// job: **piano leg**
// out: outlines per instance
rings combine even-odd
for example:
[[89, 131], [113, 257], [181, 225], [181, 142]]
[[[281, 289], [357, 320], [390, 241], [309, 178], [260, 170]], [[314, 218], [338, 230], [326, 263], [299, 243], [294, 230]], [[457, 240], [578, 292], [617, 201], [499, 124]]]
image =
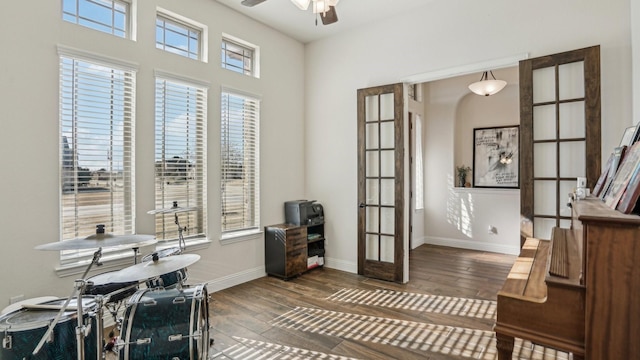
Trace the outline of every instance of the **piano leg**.
[[501, 334], [496, 332], [497, 345], [498, 355], [498, 360], [511, 360], [514, 346], [514, 337]]

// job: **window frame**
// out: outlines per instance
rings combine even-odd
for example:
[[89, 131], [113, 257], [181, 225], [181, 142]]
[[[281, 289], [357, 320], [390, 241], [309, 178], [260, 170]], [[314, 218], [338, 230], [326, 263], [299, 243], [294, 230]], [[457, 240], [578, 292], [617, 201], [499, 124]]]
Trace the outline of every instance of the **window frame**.
[[[156, 27], [155, 40], [155, 45], [156, 49], [190, 59], [208, 63], [208, 26], [176, 13], [157, 6], [156, 11], [155, 29]], [[164, 22], [167, 22], [175, 26], [181, 27], [189, 32], [193, 31], [199, 33], [198, 44], [198, 52], [197, 57], [188, 56], [175, 51], [166, 50], [167, 44], [166, 42], [158, 43], [157, 36], [158, 38], [158, 25], [157, 23], [159, 18], [162, 18]], [[186, 54], [190, 54], [191, 50], [183, 50]], [[158, 47], [160, 43], [162, 46]]]
[[[83, 17], [79, 12], [80, 2], [94, 3], [94, 0], [61, 0], [61, 17], [63, 21], [78, 25], [83, 27], [101, 32], [125, 39], [136, 40], [136, 30], [137, 28], [135, 20], [137, 11], [137, 0], [103, 0], [105, 1], [109, 1], [113, 4], [118, 4], [124, 6], [125, 10], [123, 14], [124, 18], [124, 29], [115, 29], [115, 23], [114, 14], [112, 14], [112, 25], [100, 24], [95, 18]], [[74, 2], [75, 4], [73, 13], [65, 11], [65, 2]], [[81, 18], [88, 22], [96, 23], [101, 25], [104, 29], [90, 26], [81, 22]], [[115, 6], [112, 6], [112, 11], [115, 12]], [[116, 32], [122, 32], [122, 35], [116, 34]], [[110, 31], [105, 30], [110, 27]]]
[[[260, 78], [260, 47], [237, 37], [224, 33], [223, 32], [221, 42], [221, 67], [224, 69], [251, 77]], [[236, 66], [225, 66], [228, 64], [225, 59], [226, 49], [225, 44], [229, 43], [250, 51], [252, 55], [251, 57], [252, 65], [250, 71], [245, 71], [243, 66], [242, 71], [233, 70], [235, 69], [241, 69]]]
[[[261, 210], [260, 165], [260, 115], [261, 97], [253, 94], [226, 87], [222, 87], [220, 97], [221, 101], [220, 136], [220, 216], [221, 242], [228, 242], [241, 241], [248, 238], [252, 238], [257, 234], [262, 234], [261, 221]], [[226, 230], [224, 218], [225, 216], [225, 185], [225, 177], [228, 172], [225, 169], [225, 160], [224, 158], [227, 153], [224, 148], [226, 143], [225, 138], [225, 118], [228, 124], [229, 118], [228, 104], [225, 106], [225, 96], [232, 96], [241, 98], [246, 101], [250, 101], [255, 108], [253, 119], [250, 125], [253, 130], [252, 137], [254, 140], [251, 146], [253, 150], [253, 167], [251, 171], [253, 178], [252, 184], [247, 186], [253, 187], [251, 202], [251, 209], [245, 211], [253, 212], [253, 223], [249, 226], [245, 226], [241, 228]], [[247, 156], [242, 156], [243, 160]]]
[[[167, 245], [179, 245], [178, 230], [170, 227], [162, 234], [158, 232], [158, 221], [161, 227], [164, 221], [173, 223], [176, 214], [181, 227], [192, 224], [188, 221], [193, 221], [201, 227], [195, 235], [187, 235], [185, 239], [185, 245], [190, 245], [198, 243], [207, 238], [208, 231], [207, 210], [207, 163], [206, 159], [207, 147], [207, 104], [209, 83], [156, 70], [154, 75], [155, 100], [155, 117], [154, 124], [156, 128], [154, 132], [154, 162], [157, 166], [159, 146], [163, 149], [166, 144], [164, 138], [159, 145], [158, 135], [162, 137], [167, 134], [162, 130], [158, 128], [158, 121], [162, 121], [161, 129], [167, 119], [159, 113], [158, 82], [163, 82], [165, 91], [167, 82], [176, 87], [183, 86], [194, 88], [198, 92], [194, 114], [199, 124], [195, 124], [196, 132], [201, 133], [195, 138], [196, 154], [195, 163], [200, 165], [196, 167], [199, 179], [195, 179], [196, 185], [194, 201], [197, 204], [178, 202], [178, 207], [197, 207], [197, 210], [165, 214], [156, 214], [155, 234], [158, 242]], [[168, 208], [175, 199], [165, 200], [166, 193], [154, 191], [154, 202], [156, 209]], [[159, 236], [176, 231], [176, 238], [162, 239]], [[157, 167], [154, 171], [154, 187], [159, 185]], [[164, 186], [165, 177], [161, 176], [161, 180]], [[163, 105], [167, 101], [166, 97], [162, 101]], [[198, 106], [203, 108], [197, 110]], [[195, 211], [196, 215], [191, 216]], [[185, 216], [187, 221], [185, 225]]]
[[[136, 233], [135, 212], [136, 205], [135, 200], [135, 118], [136, 84], [137, 69], [135, 65], [121, 61], [64, 47], [58, 45], [59, 73], [60, 78], [59, 89], [59, 135], [60, 139], [59, 152], [59, 197], [60, 214], [59, 219], [60, 228], [59, 233], [60, 241], [65, 241], [65, 223], [64, 208], [65, 183], [68, 173], [65, 169], [65, 164], [68, 160], [69, 152], [65, 150], [64, 134], [66, 111], [68, 111], [65, 100], [73, 99], [73, 107], [80, 101], [76, 86], [65, 88], [65, 76], [72, 75], [74, 84], [79, 84], [76, 75], [87, 75], [88, 72], [78, 73], [74, 70], [70, 73], [65, 73], [63, 59], [85, 63], [91, 66], [106, 68], [127, 73], [124, 81], [128, 82], [124, 89], [126, 106], [121, 110], [126, 118], [123, 133], [123, 167], [128, 169], [128, 171], [123, 170], [123, 206], [125, 211], [123, 231], [115, 231], [107, 226], [107, 233], [115, 235], [132, 235]], [[72, 267], [89, 263], [93, 255], [94, 250], [65, 250], [60, 253], [60, 267]], [[117, 259], [130, 255], [130, 250], [110, 248], [103, 250], [103, 259]], [[77, 200], [74, 200], [74, 213], [76, 218], [72, 237], [66, 239], [70, 240], [95, 234], [95, 231], [90, 233], [78, 232], [78, 211]], [[72, 127], [77, 125], [77, 109], [73, 108], [73, 112]], [[106, 222], [101, 219], [97, 223], [85, 224], [93, 229], [98, 225]], [[76, 150], [71, 150], [73, 159], [77, 156]], [[74, 186], [74, 195], [78, 194], [78, 185]], [[77, 167], [75, 167], [73, 175], [77, 177]], [[109, 147], [108, 153], [112, 152], [114, 147]], [[86, 124], [94, 124], [87, 121]], [[88, 84], [90, 80], [86, 80]]]

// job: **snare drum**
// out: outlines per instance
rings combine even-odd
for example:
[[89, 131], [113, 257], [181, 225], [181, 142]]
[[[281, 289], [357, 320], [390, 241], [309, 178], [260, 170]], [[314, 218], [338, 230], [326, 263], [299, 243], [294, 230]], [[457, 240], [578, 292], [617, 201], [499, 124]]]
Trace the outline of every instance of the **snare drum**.
[[[113, 283], [109, 281], [111, 275], [112, 275], [118, 271], [112, 271], [96, 275], [87, 279], [87, 284], [85, 290], [85, 294], [92, 295], [111, 295], [106, 303], [113, 303], [124, 299], [135, 293], [138, 289], [138, 282]], [[92, 286], [89, 282], [93, 282]]]
[[129, 299], [124, 315], [120, 345], [120, 359], [128, 360], [141, 359], [207, 359], [209, 343], [209, 322], [208, 293], [205, 285], [190, 286], [179, 289], [141, 289]]
[[[62, 315], [52, 331], [51, 341], [45, 342], [37, 355], [31, 355], [55, 318], [66, 299], [57, 299], [38, 304], [42, 307], [52, 306], [51, 309], [37, 309], [26, 307], [0, 316], [0, 336], [3, 345], [0, 349], [0, 359], [7, 360], [32, 359], [46, 359], [67, 360], [77, 359], [77, 346], [76, 332], [77, 322], [76, 299], [71, 299], [69, 307]], [[82, 297], [83, 315], [83, 323], [91, 328], [89, 335], [84, 338], [85, 359], [96, 359], [97, 339], [96, 341], [97, 323], [95, 314], [97, 307], [93, 297]]]
[[[186, 280], [188, 276], [187, 269], [183, 268], [176, 271], [161, 275], [160, 277], [146, 281], [147, 288], [156, 288], [161, 287], [168, 288], [175, 287], [178, 283], [182, 283]], [[175, 255], [179, 255], [183, 252], [179, 248], [173, 247], [154, 252], [158, 254], [158, 258], [162, 258]], [[147, 255], [142, 258], [142, 262], [152, 261], [154, 253], [152, 253]]]

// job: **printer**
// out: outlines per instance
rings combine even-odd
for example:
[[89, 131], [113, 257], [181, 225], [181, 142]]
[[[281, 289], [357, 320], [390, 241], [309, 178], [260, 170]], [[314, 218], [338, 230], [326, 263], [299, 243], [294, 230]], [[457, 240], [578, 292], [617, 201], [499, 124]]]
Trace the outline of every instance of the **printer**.
[[294, 201], [285, 201], [285, 222], [289, 224], [298, 225], [318, 225], [324, 223], [324, 219], [323, 206], [314, 200], [294, 200]]

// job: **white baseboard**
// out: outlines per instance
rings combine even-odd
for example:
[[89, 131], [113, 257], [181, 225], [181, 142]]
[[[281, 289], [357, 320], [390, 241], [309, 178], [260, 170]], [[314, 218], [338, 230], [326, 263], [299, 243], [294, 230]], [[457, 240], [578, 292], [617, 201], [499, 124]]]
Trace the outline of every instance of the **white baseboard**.
[[220, 278], [208, 281], [207, 282], [207, 289], [209, 293], [213, 293], [217, 291], [223, 290], [228, 288], [266, 276], [265, 267], [264, 266], [246, 270]]
[[357, 263], [325, 257], [325, 266], [329, 268], [343, 271], [351, 273], [357, 274]]
[[520, 248], [516, 246], [512, 246], [474, 241], [455, 239], [435, 237], [426, 236], [424, 240], [426, 244], [453, 247], [473, 250], [493, 252], [514, 255], [518, 255], [520, 252]]

